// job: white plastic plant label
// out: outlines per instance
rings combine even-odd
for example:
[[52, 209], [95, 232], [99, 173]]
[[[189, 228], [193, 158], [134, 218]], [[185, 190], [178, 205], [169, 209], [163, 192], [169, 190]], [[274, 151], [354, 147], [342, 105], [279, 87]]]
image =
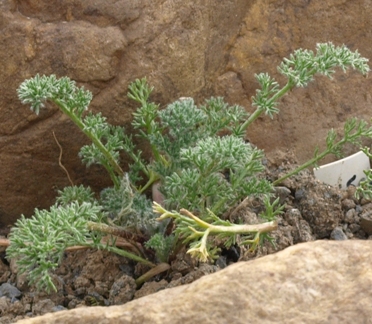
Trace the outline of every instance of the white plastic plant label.
[[314, 174], [317, 179], [325, 183], [330, 185], [339, 187], [341, 189], [346, 189], [350, 185], [358, 186], [361, 180], [365, 177], [364, 170], [370, 169], [370, 162], [368, 156], [361, 151], [357, 153], [340, 160], [321, 166], [318, 168], [314, 168]]

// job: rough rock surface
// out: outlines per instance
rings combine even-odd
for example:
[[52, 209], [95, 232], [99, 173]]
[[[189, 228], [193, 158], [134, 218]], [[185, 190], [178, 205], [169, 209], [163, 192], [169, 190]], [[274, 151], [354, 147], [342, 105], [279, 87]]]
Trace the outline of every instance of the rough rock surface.
[[274, 323], [368, 323], [372, 315], [372, 293], [370, 287], [372, 283], [372, 273], [369, 268], [372, 261], [372, 241], [320, 241], [299, 244], [272, 255], [248, 262], [240, 262], [216, 273], [204, 277], [190, 284], [162, 291], [130, 302], [122, 306], [81, 308], [49, 314], [37, 318], [18, 321], [19, 324], [66, 323], [90, 323], [94, 322], [107, 323], [176, 323]]
[[[92, 108], [96, 111], [101, 110], [111, 122], [127, 125], [136, 106], [126, 97], [128, 83], [145, 75], [156, 90], [153, 99], [163, 105], [182, 96], [192, 96], [199, 102], [212, 95], [223, 96], [231, 103], [243, 104], [251, 112], [250, 99], [257, 88], [254, 73], [267, 72], [282, 81], [275, 68], [284, 57], [299, 47], [314, 49], [316, 43], [331, 41], [338, 45], [345, 43], [353, 50], [358, 49], [364, 57], [372, 57], [371, 36], [371, 5], [362, 0], [306, 1], [302, 0], [280, 1], [267, 0], [257, 1], [233, 0], [218, 3], [198, 0], [190, 2], [177, 0], [131, 1], [125, 0], [80, 0], [57, 2], [30, 0], [26, 1], [4, 0], [0, 2], [0, 62], [2, 69], [0, 76], [0, 163], [2, 167], [2, 180], [0, 184], [0, 229], [10, 224], [21, 214], [31, 215], [35, 207], [46, 208], [54, 201], [56, 190], [70, 184], [58, 163], [59, 149], [53, 138], [53, 130], [63, 148], [63, 162], [75, 183], [89, 185], [98, 190], [110, 184], [105, 171], [99, 168], [86, 169], [77, 158], [78, 149], [87, 141], [76, 128], [50, 104], [38, 117], [19, 102], [15, 92], [22, 81], [39, 73], [70, 77], [94, 93]], [[248, 132], [249, 139], [268, 153], [289, 148], [293, 149], [299, 160], [303, 161], [312, 156], [313, 149], [318, 143], [321, 148], [326, 134], [331, 127], [340, 130], [347, 117], [354, 116], [369, 118], [372, 98], [369, 94], [372, 84], [371, 79], [364, 79], [356, 73], [337, 73], [333, 81], [320, 77], [306, 89], [297, 89], [282, 100], [281, 112], [272, 122], [268, 117], [260, 118]], [[262, 129], [271, 129], [263, 134]]]

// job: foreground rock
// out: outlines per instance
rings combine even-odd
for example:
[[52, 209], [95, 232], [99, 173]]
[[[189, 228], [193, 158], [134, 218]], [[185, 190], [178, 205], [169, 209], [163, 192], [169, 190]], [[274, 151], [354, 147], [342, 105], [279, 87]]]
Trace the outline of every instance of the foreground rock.
[[221, 271], [204, 277], [191, 284], [161, 291], [155, 294], [132, 301], [122, 306], [82, 308], [50, 314], [37, 318], [19, 321], [20, 324], [63, 323], [217, 323], [352, 323], [367, 323], [372, 317], [372, 292], [370, 288], [372, 283], [372, 272], [370, 268], [372, 260], [372, 241], [362, 241], [354, 240], [341, 242], [325, 241], [299, 244], [278, 253], [249, 262], [240, 262]]

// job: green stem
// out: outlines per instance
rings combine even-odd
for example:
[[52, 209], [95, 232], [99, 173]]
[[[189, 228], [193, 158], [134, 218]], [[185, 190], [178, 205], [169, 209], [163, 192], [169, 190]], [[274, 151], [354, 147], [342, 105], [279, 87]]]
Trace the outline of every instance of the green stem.
[[273, 185], [276, 186], [280, 184], [286, 179], [313, 165], [315, 164], [322, 159], [327, 155], [332, 153], [335, 149], [336, 148], [346, 143], [348, 139], [344, 138], [330, 148], [327, 149], [320, 154], [315, 156], [315, 157], [298, 167], [284, 176], [278, 179], [273, 182]]
[[[91, 132], [85, 129], [84, 124], [80, 119], [63, 104], [60, 100], [56, 99], [51, 100], [56, 103], [65, 115], [66, 114], [81, 130], [98, 148], [106, 158], [109, 163], [112, 167], [115, 172], [120, 176], [124, 176], [124, 173], [120, 166], [117, 163], [110, 153], [98, 138]], [[119, 181], [113, 173], [108, 170], [111, 178], [115, 185], [115, 187], [119, 187]]]
[[[277, 100], [286, 94], [289, 90], [293, 88], [294, 85], [292, 81], [290, 79], [285, 86], [280, 90], [273, 95], [268, 102], [268, 104], [270, 104]], [[242, 124], [241, 128], [243, 129], [247, 129], [247, 127], [255, 121], [264, 111], [264, 110], [257, 108], [253, 114]]]
[[155, 160], [158, 161], [162, 160], [161, 159], [161, 158], [160, 154], [155, 145], [150, 145], [151, 147], [152, 152]]
[[102, 160], [102, 164], [109, 174], [109, 175], [112, 180], [114, 184], [114, 186], [117, 190], [120, 186], [120, 181], [118, 177], [116, 175], [111, 165], [103, 161]]
[[[100, 244], [99, 243], [98, 248], [107, 250], [109, 251], [133, 260], [137, 262], [139, 262], [152, 268], [156, 266], [157, 265], [139, 256], [124, 250], [118, 248], [113, 246]], [[97, 248], [97, 246], [94, 247]]]
[[[155, 110], [153, 111], [154, 115], [147, 115], [145, 124], [146, 123], [145, 127], [146, 131], [146, 137], [149, 141], [151, 149], [154, 157], [156, 161], [160, 161], [160, 154], [156, 146], [152, 144], [150, 140], [149, 140], [149, 136], [155, 134], [156, 128], [157, 127], [153, 127], [153, 122], [155, 123], [156, 114], [158, 113], [158, 107], [159, 106], [155, 105]], [[146, 100], [141, 100], [141, 104], [143, 107], [151, 107], [148, 105], [152, 105], [153, 104], [147, 102], [147, 97]], [[147, 111], [151, 109], [147, 108]]]
[[[224, 197], [226, 198], [221, 198], [215, 205], [212, 210], [212, 211], [214, 214], [218, 213], [219, 209], [225, 204], [228, 199], [228, 198]], [[230, 205], [232, 206], [236, 203], [235, 199], [233, 202], [232, 200]]]
[[131, 151], [127, 151], [127, 152], [134, 162], [139, 164], [141, 168], [141, 169], [147, 177], [150, 177], [149, 172], [150, 174], [150, 172], [147, 167], [144, 163], [142, 163], [141, 159]]
[[147, 190], [151, 185], [160, 179], [159, 175], [154, 172], [150, 170], [150, 171], [148, 175], [149, 178], [147, 182], [144, 187], [143, 187], [139, 189], [139, 193], [141, 194]]
[[[229, 206], [234, 206], [241, 198], [240, 196], [236, 196], [235, 199], [233, 199], [225, 197], [220, 199], [214, 206], [212, 210], [212, 211], [214, 214], [219, 213], [220, 208], [229, 200]], [[236, 191], [236, 187], [240, 185], [245, 178], [247, 178], [247, 174], [248, 175], [251, 168], [247, 169], [246, 168], [246, 172], [242, 173], [235, 183], [235, 184], [233, 187], [234, 191]], [[253, 172], [251, 171], [251, 173], [255, 173]]]

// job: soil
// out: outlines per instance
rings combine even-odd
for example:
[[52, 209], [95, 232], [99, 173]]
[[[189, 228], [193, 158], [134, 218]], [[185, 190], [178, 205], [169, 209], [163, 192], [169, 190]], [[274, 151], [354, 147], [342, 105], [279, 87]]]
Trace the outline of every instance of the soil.
[[[48, 294], [36, 291], [35, 287], [28, 285], [26, 277], [18, 274], [13, 260], [9, 263], [5, 258], [5, 248], [0, 251], [0, 308], [0, 323], [13, 323], [23, 318], [38, 316], [50, 312], [81, 307], [119, 305], [140, 297], [151, 294], [160, 290], [190, 283], [203, 276], [217, 271], [235, 262], [248, 261], [282, 250], [294, 244], [322, 239], [326, 240], [371, 239], [372, 229], [369, 221], [372, 214], [372, 203], [366, 200], [357, 200], [354, 195], [355, 187], [350, 186], [346, 191], [318, 182], [309, 171], [305, 171], [288, 179], [281, 186], [276, 188], [276, 195], [285, 206], [284, 213], [277, 218], [279, 228], [271, 234], [275, 243], [266, 242], [254, 252], [237, 245], [221, 254], [220, 258], [212, 264], [198, 263], [182, 250], [171, 263], [168, 271], [153, 278], [140, 287], [136, 286], [135, 279], [144, 273], [148, 269], [125, 258], [105, 251], [85, 250], [67, 252], [61, 265], [54, 275], [59, 292]], [[261, 207], [253, 200], [247, 200], [229, 216], [232, 220], [248, 223], [254, 223], [259, 221], [257, 217]], [[285, 157], [277, 156], [274, 163], [267, 160], [267, 178], [273, 181], [296, 166], [286, 153]]]

